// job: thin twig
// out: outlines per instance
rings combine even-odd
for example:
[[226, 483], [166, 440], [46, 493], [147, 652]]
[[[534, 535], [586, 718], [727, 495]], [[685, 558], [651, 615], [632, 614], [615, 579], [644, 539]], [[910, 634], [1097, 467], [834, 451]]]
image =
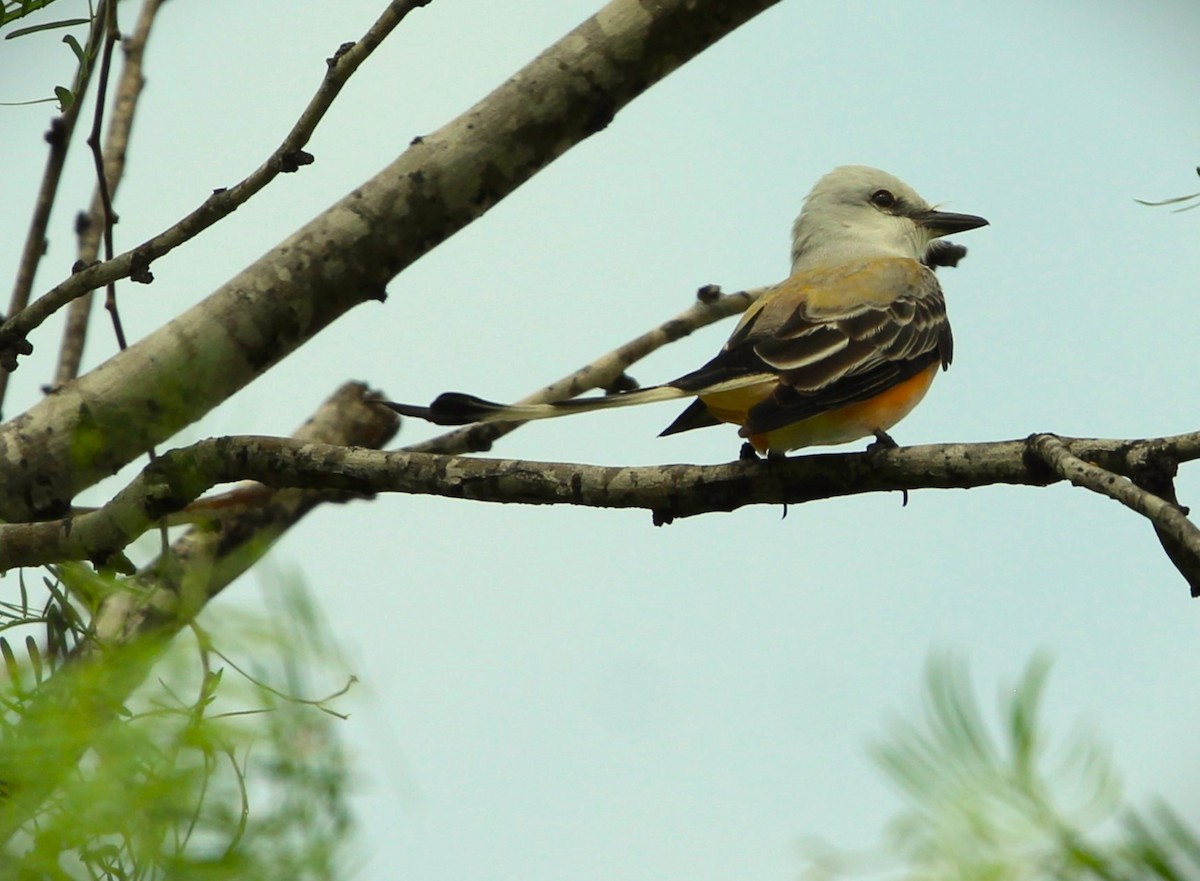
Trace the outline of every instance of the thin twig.
[[[113, 229], [115, 218], [107, 177], [101, 141], [101, 134], [108, 93], [108, 81], [111, 70], [113, 48], [120, 36], [117, 24], [115, 4], [110, 4], [106, 9], [105, 34], [96, 99], [94, 108], [92, 129], [86, 142], [92, 153], [102, 211], [102, 233], [106, 260], [111, 260], [114, 252]], [[116, 301], [116, 280], [107, 283], [105, 306], [111, 318], [119, 350], [127, 349], [127, 344]]]
[[[73, 100], [51, 124], [45, 138], [49, 145], [49, 151], [9, 302], [7, 316], [12, 317], [27, 308], [31, 291], [41, 259], [46, 249], [48, 223], [56, 197], [65, 161], [89, 83], [96, 56], [96, 48], [104, 32], [103, 21], [110, 0], [101, 0], [96, 16], [93, 20], [73, 84]], [[7, 371], [0, 369], [0, 408], [5, 397], [8, 383]], [[32, 350], [22, 336], [22, 343], [18, 343], [16, 353], [27, 354]]]
[[251, 174], [233, 187], [216, 189], [200, 206], [174, 225], [132, 249], [74, 274], [27, 306], [12, 308], [0, 331], [0, 371], [15, 369], [18, 355], [29, 354], [28, 335], [62, 307], [87, 293], [125, 277], [141, 283], [149, 283], [154, 279], [148, 268], [151, 263], [230, 214], [282, 173], [293, 172], [313, 161], [313, 157], [302, 149], [348, 79], [392, 30], [414, 9], [427, 5], [432, 0], [393, 0], [359, 42], [343, 44], [329, 60], [323, 81], [291, 130], [272, 154]]
[[[145, 81], [143, 70], [144, 50], [162, 0], [144, 0], [133, 35], [123, 41], [124, 61], [103, 149], [104, 176], [111, 199], [115, 197], [123, 175], [133, 120]], [[91, 292], [71, 303], [61, 344], [58, 362], [51, 388], [59, 387], [77, 376], [84, 348], [93, 297]], [[98, 186], [86, 215], [81, 215], [77, 222], [78, 239], [77, 265], [89, 265], [97, 260], [101, 232], [104, 228], [104, 206]]]
[[[110, 4], [106, 7], [105, 38], [99, 73], [92, 128], [86, 142], [92, 153], [96, 179], [96, 191], [101, 205], [100, 218], [106, 259], [111, 261], [114, 250], [113, 228], [116, 222], [101, 139], [105, 110], [107, 106], [109, 77], [111, 72], [113, 49], [120, 37], [115, 4]], [[118, 349], [124, 351], [128, 346], [116, 299], [116, 284], [114, 280], [106, 286], [105, 308], [110, 316]], [[169, 545], [166, 525], [160, 527], [161, 544], [165, 553]], [[147, 447], [148, 457], [152, 463], [157, 457], [154, 445]]]
[[1200, 530], [1191, 522], [1178, 505], [1164, 499], [1137, 485], [1128, 477], [1087, 461], [1075, 454], [1063, 439], [1051, 434], [1034, 434], [1029, 440], [1030, 449], [1059, 476], [1073, 484], [1111, 498], [1150, 520], [1157, 530], [1171, 539], [1178, 550], [1190, 557], [1191, 567], [1176, 566], [1192, 586], [1194, 596], [1200, 586], [1194, 582], [1187, 569], [1195, 570], [1195, 566], [1200, 563]]
[[[592, 389], [608, 389], [619, 379], [628, 367], [665, 345], [687, 336], [696, 330], [729, 316], [742, 312], [768, 288], [764, 287], [723, 295], [717, 286], [709, 285], [700, 289], [695, 303], [682, 312], [577, 370], [520, 399], [517, 403], [525, 404], [554, 402], [570, 398]], [[487, 451], [496, 440], [527, 423], [516, 422], [473, 425], [451, 431], [431, 439], [403, 447], [403, 451], [448, 454]]]

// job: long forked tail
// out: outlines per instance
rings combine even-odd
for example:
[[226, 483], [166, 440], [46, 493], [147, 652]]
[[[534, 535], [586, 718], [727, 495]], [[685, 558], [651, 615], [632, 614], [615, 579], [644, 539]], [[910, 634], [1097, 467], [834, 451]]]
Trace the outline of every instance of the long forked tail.
[[460, 392], [447, 392], [440, 395], [427, 407], [381, 400], [371, 401], [387, 407], [403, 415], [421, 419], [440, 425], [463, 425], [482, 422], [513, 422], [552, 418], [616, 407], [632, 406], [687, 397], [696, 394], [670, 385], [661, 385], [633, 391], [604, 396], [575, 399], [552, 403], [530, 404], [501, 404]]

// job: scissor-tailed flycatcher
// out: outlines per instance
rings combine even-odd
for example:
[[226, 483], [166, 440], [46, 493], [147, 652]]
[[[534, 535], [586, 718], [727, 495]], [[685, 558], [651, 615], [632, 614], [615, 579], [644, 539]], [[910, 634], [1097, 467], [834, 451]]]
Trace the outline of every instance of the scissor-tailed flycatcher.
[[718, 355], [699, 369], [663, 385], [597, 398], [586, 398], [548, 404], [504, 405], [461, 393], [443, 393], [428, 407], [381, 402], [402, 414], [445, 425], [530, 420], [694, 396], [696, 400], [661, 434], [666, 435], [723, 422], [733, 423], [758, 452], [775, 455], [806, 446], [838, 444], [873, 435], [880, 439], [921, 401], [938, 370], [951, 364], [952, 338], [942, 292], [931, 266], [953, 265], [966, 249], [936, 241], [941, 236], [987, 225], [981, 216], [936, 211], [904, 182], [878, 169], [843, 165], [820, 179], [807, 197], [793, 229], [792, 275], [768, 290], [750, 306]]

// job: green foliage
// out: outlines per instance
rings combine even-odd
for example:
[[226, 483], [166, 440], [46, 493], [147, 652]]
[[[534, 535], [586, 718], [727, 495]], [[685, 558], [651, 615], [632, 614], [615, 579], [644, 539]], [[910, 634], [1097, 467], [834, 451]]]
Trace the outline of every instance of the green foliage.
[[[1183, 881], [1200, 878], [1200, 839], [1163, 803], [1144, 815], [1122, 802], [1120, 787], [1105, 750], [1081, 733], [1052, 751], [1038, 714], [1049, 667], [1045, 658], [1034, 658], [1008, 698], [1001, 700], [999, 734], [992, 734], [971, 691], [965, 665], [943, 656], [928, 663], [921, 722], [898, 722], [885, 741], [873, 750], [879, 764], [904, 797], [905, 806], [890, 826], [887, 850], [901, 867], [889, 874], [914, 881], [1033, 881], [1043, 879]], [[845, 874], [856, 860], [848, 854], [832, 851], [817, 856], [810, 874], [821, 878]]]
[[[149, 642], [84, 658], [93, 638], [84, 624], [89, 612], [66, 600], [61, 584], [47, 581], [48, 598], [42, 608], [30, 608], [26, 586], [20, 584], [21, 602], [0, 604], [0, 649], [7, 675], [0, 687], [0, 825], [6, 812], [18, 817], [3, 828], [11, 834], [0, 847], [0, 879], [320, 879], [344, 876], [351, 822], [346, 802], [348, 772], [334, 729], [338, 715], [322, 700], [302, 699], [315, 672], [327, 679], [339, 662], [319, 619], [300, 590], [276, 587], [283, 600], [266, 620], [242, 618], [214, 635], [197, 626], [167, 647]], [[45, 799], [31, 783], [59, 778]], [[232, 652], [253, 652], [251, 663], [235, 664]], [[85, 600], [123, 588], [117, 579]], [[151, 669], [155, 672], [134, 691], [126, 687]]]
[[[4, 31], [5, 40], [68, 28], [90, 28], [93, 18], [55, 18], [42, 16], [42, 20], [17, 29], [8, 28], [12, 23], [46, 9], [55, 0], [0, 0], [0, 31]], [[75, 35], [69, 33], [61, 38], [74, 55], [78, 66], [71, 89], [61, 85], [53, 87], [54, 97], [20, 102], [0, 102], [0, 106], [16, 104], [30, 104], [57, 101], [60, 112], [66, 112], [74, 103], [85, 85], [96, 54], [96, 47], [90, 43], [85, 47]], [[93, 17], [96, 9], [89, 4], [89, 11]]]
[[[0, 28], [52, 4], [55, 0], [5, 0], [0, 7]], [[23, 28], [24, 33], [34, 30], [40, 28]], [[8, 37], [19, 35], [21, 31], [8, 35]]]

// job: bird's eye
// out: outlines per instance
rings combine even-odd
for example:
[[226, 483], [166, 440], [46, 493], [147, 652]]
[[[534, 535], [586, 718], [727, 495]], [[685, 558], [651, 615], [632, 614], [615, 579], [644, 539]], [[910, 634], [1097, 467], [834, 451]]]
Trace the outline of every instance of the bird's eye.
[[872, 193], [870, 197], [870, 201], [879, 208], [887, 209], [893, 207], [896, 203], [896, 199], [892, 192], [886, 189], [881, 189]]

